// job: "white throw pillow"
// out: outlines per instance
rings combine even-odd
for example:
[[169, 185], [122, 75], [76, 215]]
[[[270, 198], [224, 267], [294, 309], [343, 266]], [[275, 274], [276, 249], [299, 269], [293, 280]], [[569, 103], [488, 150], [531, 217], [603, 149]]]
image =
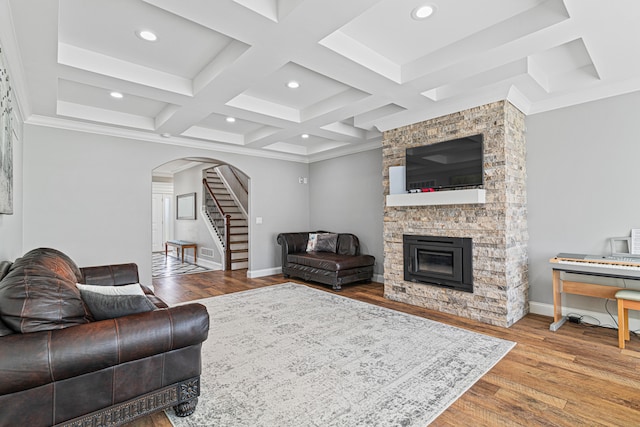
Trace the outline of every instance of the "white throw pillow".
[[145, 295], [140, 285], [137, 283], [127, 285], [115, 286], [107, 286], [95, 285], [81, 284], [77, 283], [76, 285], [78, 289], [91, 292], [98, 293], [105, 295]]
[[316, 249], [318, 238], [318, 234], [316, 233], [309, 233], [309, 235], [307, 245], [306, 252], [314, 252]]

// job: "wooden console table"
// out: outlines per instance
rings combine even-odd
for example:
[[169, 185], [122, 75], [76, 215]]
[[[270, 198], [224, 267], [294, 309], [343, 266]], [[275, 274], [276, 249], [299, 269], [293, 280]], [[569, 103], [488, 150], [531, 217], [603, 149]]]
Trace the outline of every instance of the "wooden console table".
[[554, 321], [550, 326], [550, 331], [555, 331], [563, 325], [567, 319], [562, 313], [562, 294], [573, 294], [601, 298], [614, 299], [617, 291], [626, 288], [610, 285], [606, 285], [564, 280], [560, 277], [562, 272], [591, 276], [597, 276], [610, 278], [633, 279], [640, 280], [640, 259], [631, 261], [617, 257], [610, 257], [576, 254], [568, 254], [562, 253], [549, 260], [552, 266], [554, 311]]
[[165, 257], [169, 256], [168, 255], [168, 246], [176, 247], [176, 257], [181, 253], [181, 259], [184, 264], [184, 257], [185, 249], [192, 248], [194, 253], [194, 263], [197, 263], [197, 245], [196, 243], [180, 240], [169, 240], [165, 242]]

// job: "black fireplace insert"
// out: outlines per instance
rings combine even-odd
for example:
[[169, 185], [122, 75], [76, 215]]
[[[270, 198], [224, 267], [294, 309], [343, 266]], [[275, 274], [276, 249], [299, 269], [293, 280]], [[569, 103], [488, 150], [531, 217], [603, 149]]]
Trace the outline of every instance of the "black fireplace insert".
[[434, 285], [473, 293], [472, 248], [472, 238], [459, 238], [432, 236], [403, 235], [404, 270], [404, 280]]

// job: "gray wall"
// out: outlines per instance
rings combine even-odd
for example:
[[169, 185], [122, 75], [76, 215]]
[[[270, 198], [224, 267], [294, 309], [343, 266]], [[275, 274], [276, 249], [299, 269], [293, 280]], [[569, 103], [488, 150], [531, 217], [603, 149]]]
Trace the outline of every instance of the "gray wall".
[[[381, 149], [314, 163], [310, 165], [181, 147], [30, 125], [25, 125], [22, 141], [14, 145], [14, 191], [15, 215], [0, 215], [0, 253], [3, 259], [14, 259], [33, 247], [52, 246], [67, 252], [81, 265], [134, 261], [140, 265], [143, 280], [150, 281], [151, 224], [151, 170], [167, 161], [190, 156], [200, 156], [227, 161], [251, 176], [251, 271], [267, 273], [280, 265], [280, 254], [275, 239], [278, 232], [323, 229], [355, 232], [361, 239], [364, 251], [382, 260], [382, 182]], [[552, 304], [551, 277], [548, 259], [559, 252], [607, 254], [608, 238], [628, 235], [631, 228], [640, 227], [640, 198], [636, 197], [635, 185], [640, 145], [635, 127], [640, 99], [640, 92], [527, 117], [527, 144], [530, 301]], [[565, 305], [603, 311], [602, 301], [569, 295]], [[300, 176], [309, 176], [309, 185], [297, 184]], [[261, 225], [254, 224], [257, 216], [264, 218]], [[375, 274], [383, 273], [380, 261]]]
[[261, 216], [264, 223], [252, 226], [250, 241], [251, 249], [250, 274], [270, 273], [279, 266], [280, 258], [276, 235], [284, 229], [305, 229], [309, 227], [308, 186], [298, 185], [298, 176], [308, 176], [308, 164], [232, 154], [31, 125], [24, 125], [24, 251], [37, 247], [46, 246], [60, 249], [82, 266], [122, 262], [136, 262], [140, 266], [142, 282], [151, 283], [151, 221], [152, 169], [171, 160], [187, 157], [206, 157], [227, 162], [241, 169], [251, 177], [250, 206], [253, 225], [255, 216]]
[[[530, 301], [553, 304], [551, 271], [548, 260], [560, 252], [595, 254], [609, 254], [609, 237], [629, 236], [631, 228], [640, 228], [640, 197], [638, 197], [640, 146], [638, 123], [640, 107], [640, 92], [530, 116], [526, 119], [527, 127], [527, 144], [529, 251]], [[603, 300], [569, 295], [564, 305], [603, 312]], [[615, 311], [614, 303], [609, 306]]]
[[311, 229], [353, 233], [359, 237], [362, 252], [376, 257], [375, 274], [383, 275], [383, 206], [384, 202], [382, 180], [382, 148], [310, 164], [309, 186], [310, 190], [310, 221]]

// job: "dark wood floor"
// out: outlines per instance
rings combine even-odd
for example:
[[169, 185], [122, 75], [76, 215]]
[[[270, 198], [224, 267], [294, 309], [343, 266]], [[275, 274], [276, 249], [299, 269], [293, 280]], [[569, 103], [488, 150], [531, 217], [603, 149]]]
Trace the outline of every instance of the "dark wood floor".
[[[557, 332], [548, 331], [551, 318], [538, 315], [529, 315], [508, 329], [488, 325], [462, 318], [387, 300], [383, 296], [383, 285], [378, 283], [345, 286], [341, 295], [420, 316], [474, 331], [517, 342], [516, 347], [440, 416], [432, 425], [439, 426], [640, 426], [640, 340], [633, 336], [626, 350], [617, 348], [617, 330], [567, 323]], [[280, 275], [247, 280], [245, 270], [231, 272], [212, 272], [154, 279], [155, 292], [168, 303], [175, 303], [278, 284], [289, 280]], [[161, 413], [130, 423], [129, 427], [171, 427], [169, 420]], [[330, 287], [308, 285], [331, 292]]]

